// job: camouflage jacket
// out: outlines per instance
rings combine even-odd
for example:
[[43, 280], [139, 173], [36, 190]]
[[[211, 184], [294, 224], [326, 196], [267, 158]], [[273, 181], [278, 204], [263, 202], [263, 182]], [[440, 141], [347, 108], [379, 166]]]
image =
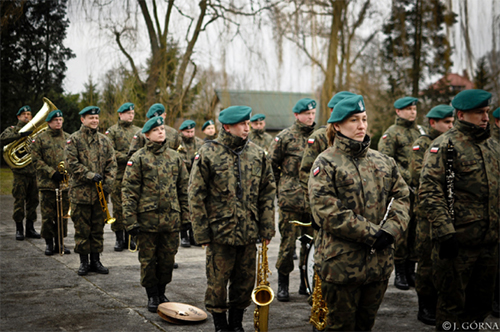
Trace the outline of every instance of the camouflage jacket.
[[409, 164], [411, 160], [411, 154], [413, 143], [420, 135], [426, 132], [420, 132], [419, 128], [423, 128], [418, 126], [415, 121], [409, 121], [399, 117], [396, 117], [395, 124], [389, 127], [378, 142], [378, 151], [394, 158], [405, 181], [409, 185], [411, 178], [409, 168]]
[[[176, 130], [168, 125], [164, 125], [165, 127], [165, 133], [166, 141], [170, 148], [176, 151], [181, 143], [182, 141], [180, 133]], [[147, 140], [144, 134], [142, 134], [142, 129], [138, 130], [131, 141], [129, 150], [128, 155], [129, 159], [136, 151], [145, 146], [147, 142]]]
[[213, 140], [215, 140], [216, 139], [218, 135], [216, 134], [209, 136], [207, 135], [204, 139], [204, 141]]
[[105, 133], [110, 140], [112, 144], [115, 154], [117, 165], [116, 180], [121, 181], [129, 158], [128, 153], [132, 139], [134, 135], [140, 128], [127, 121], [118, 120], [118, 123], [110, 127]]
[[308, 182], [311, 168], [318, 155], [322, 152], [328, 148], [328, 139], [326, 135], [326, 127], [322, 126], [317, 130], [310, 135], [307, 142], [307, 146], [304, 152], [300, 166], [299, 173], [299, 179], [304, 193], [305, 199], [305, 204], [306, 212], [310, 213], [308, 189]]
[[[21, 134], [17, 133], [27, 124], [19, 120], [16, 126], [11, 126], [5, 129], [0, 136], [0, 144], [2, 148], [9, 144], [22, 138]], [[11, 167], [12, 172], [17, 174], [31, 176], [36, 177], [36, 171], [32, 161], [30, 164], [22, 168], [18, 168], [12, 169]]]
[[409, 221], [409, 189], [400, 174], [397, 165], [393, 159], [377, 151], [369, 149], [370, 140], [367, 135], [364, 142], [355, 141], [338, 134], [333, 146], [321, 153], [313, 164], [309, 182], [310, 204], [315, 221], [321, 226], [316, 238], [315, 262], [319, 267], [319, 274], [322, 280], [338, 284], [356, 283], [361, 284], [388, 279], [393, 269], [394, 245], [370, 255], [370, 250], [376, 239], [374, 235], [379, 231], [390, 200], [394, 199], [387, 221], [383, 224], [382, 229], [393, 236], [396, 242], [402, 238]]
[[284, 211], [297, 211], [304, 212], [306, 208], [304, 193], [299, 180], [299, 170], [305, 148], [306, 148], [308, 138], [314, 129], [314, 126], [307, 126], [297, 120], [292, 126], [280, 132], [276, 137], [270, 149], [270, 157], [272, 164], [274, 174], [278, 188], [278, 205]]
[[267, 152], [269, 152], [270, 147], [273, 141], [273, 137], [262, 129], [258, 130], [252, 129], [249, 134], [249, 140], [250, 140], [263, 149]]
[[189, 138], [185, 138], [181, 133], [182, 139], [182, 143], [178, 147], [177, 151], [182, 158], [187, 168], [188, 172], [191, 172], [192, 164], [193, 160], [196, 153], [201, 147], [205, 142], [205, 141], [197, 137]]
[[189, 203], [191, 220], [196, 242], [202, 244], [213, 242], [228, 245], [244, 245], [255, 243], [259, 235], [264, 239], [271, 239], [275, 234], [274, 216], [275, 218], [274, 202], [276, 189], [272, 169], [263, 149], [251, 142], [232, 135], [222, 130], [216, 140], [205, 143], [200, 149], [196, 156], [190, 176], [189, 187]]
[[96, 173], [100, 174], [104, 179], [103, 184], [103, 190], [107, 193], [111, 193], [113, 183], [115, 179], [117, 165], [114, 150], [111, 143], [108, 138], [104, 135], [83, 125], [80, 129], [71, 135], [67, 141], [64, 153], [66, 163], [66, 167], [70, 175], [70, 192], [69, 194], [71, 203], [80, 204], [93, 204], [99, 199], [95, 183], [92, 179]]
[[497, 127], [495, 124], [491, 126], [491, 138], [495, 140], [496, 140], [497, 144], [499, 144], [500, 146], [500, 127]]
[[[499, 239], [500, 173], [500, 157], [495, 149], [493, 140], [489, 139], [489, 131], [468, 122], [457, 120], [454, 127], [434, 140], [425, 156], [424, 163], [421, 174], [419, 193], [422, 209], [432, 226], [431, 237], [441, 242], [449, 238], [452, 234], [456, 234], [460, 246], [472, 246], [497, 243]], [[448, 208], [446, 170], [447, 144], [451, 141], [454, 147], [453, 169], [455, 173], [453, 199], [454, 221]]]
[[442, 133], [435, 129], [429, 126], [427, 135], [421, 135], [418, 139], [414, 141], [412, 149], [409, 171], [410, 171], [411, 179], [409, 185], [414, 188], [419, 188], [420, 175], [423, 165], [424, 157], [425, 153], [431, 144], [433, 140], [440, 136]]
[[[71, 135], [61, 130], [55, 130], [48, 128], [49, 129], [32, 140], [31, 147], [32, 159], [36, 170], [37, 178], [37, 182], [39, 190], [54, 190], [60, 188], [59, 183], [53, 182], [52, 177], [56, 171], [58, 172], [57, 168], [60, 162], [65, 160], [64, 157], [64, 149], [67, 141]], [[67, 171], [67, 166], [65, 163], [65, 168]]]
[[140, 231], [149, 232], [178, 232], [182, 223], [189, 223], [188, 188], [189, 174], [179, 154], [169, 148], [166, 143], [162, 144], [148, 141], [148, 143], [131, 157], [127, 164], [122, 184], [122, 207], [128, 230], [139, 226]]

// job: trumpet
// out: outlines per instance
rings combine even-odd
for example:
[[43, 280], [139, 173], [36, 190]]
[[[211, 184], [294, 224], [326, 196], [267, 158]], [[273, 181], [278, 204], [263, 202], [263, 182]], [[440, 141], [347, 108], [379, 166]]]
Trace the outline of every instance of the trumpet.
[[63, 191], [59, 189], [55, 189], [56, 196], [57, 214], [57, 228], [58, 234], [57, 239], [58, 243], [59, 253], [62, 257], [64, 254], [64, 236], [63, 231], [64, 233], [63, 214]]
[[128, 248], [129, 252], [135, 253], [138, 249], [138, 242], [136, 239], [136, 244], [135, 249], [131, 249], [132, 235], [129, 234]]
[[254, 312], [254, 326], [256, 332], [268, 332], [269, 304], [274, 300], [274, 293], [267, 280], [267, 275], [271, 273], [268, 266], [267, 247], [265, 239], [262, 239], [262, 247], [258, 253], [257, 282], [257, 286], [253, 291], [251, 296], [252, 300], [256, 305]]
[[113, 224], [116, 220], [115, 218], [111, 218], [107, 205], [106, 199], [103, 188], [102, 183], [102, 181], [99, 181], [96, 185], [97, 190], [100, 204], [103, 212], [106, 214], [105, 222], [108, 224]]

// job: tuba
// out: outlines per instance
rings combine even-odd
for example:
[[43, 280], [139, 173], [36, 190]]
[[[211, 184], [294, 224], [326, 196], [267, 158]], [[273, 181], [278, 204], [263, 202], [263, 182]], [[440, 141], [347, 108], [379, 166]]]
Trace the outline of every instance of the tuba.
[[268, 332], [269, 304], [274, 300], [274, 293], [267, 280], [267, 276], [270, 272], [268, 265], [267, 251], [268, 249], [264, 239], [262, 239], [262, 249], [259, 250], [258, 255], [257, 280], [257, 286], [253, 291], [251, 296], [252, 300], [256, 305], [254, 312], [254, 326], [256, 332]]
[[57, 109], [57, 107], [48, 99], [44, 97], [44, 105], [38, 112], [34, 118], [18, 131], [21, 133], [28, 131], [33, 131], [33, 133], [27, 137], [23, 137], [5, 146], [3, 150], [3, 155], [4, 159], [9, 166], [14, 169], [19, 169], [28, 166], [32, 161], [30, 152], [29, 151], [29, 145], [34, 137], [35, 137], [46, 130], [48, 126], [45, 120], [49, 113]]

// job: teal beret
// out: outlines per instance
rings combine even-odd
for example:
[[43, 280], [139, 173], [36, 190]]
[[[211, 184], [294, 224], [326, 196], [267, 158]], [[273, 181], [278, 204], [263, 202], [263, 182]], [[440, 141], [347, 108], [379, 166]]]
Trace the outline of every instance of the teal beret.
[[211, 125], [214, 125], [214, 121], [213, 120], [209, 120], [205, 122], [202, 127], [202, 132], [207, 126]]
[[426, 115], [427, 118], [432, 119], [442, 119], [453, 116], [454, 109], [452, 106], [441, 104], [443, 105], [438, 105], [432, 108]]
[[293, 108], [293, 112], [296, 113], [300, 113], [306, 111], [308, 111], [316, 108], [316, 101], [312, 100], [314, 99], [307, 98], [303, 98], [297, 102]]
[[100, 108], [96, 106], [87, 106], [79, 112], [79, 115], [90, 115], [99, 114], [100, 112]]
[[164, 124], [164, 122], [163, 117], [159, 116], [155, 116], [148, 120], [142, 129], [142, 133], [147, 133], [154, 128], [160, 126]]
[[342, 121], [352, 115], [352, 114], [365, 112], [366, 110], [363, 97], [360, 95], [356, 95], [351, 97], [346, 98], [339, 102], [334, 108], [328, 121], [328, 123], [337, 123]]
[[394, 108], [400, 110], [401, 110], [406, 107], [411, 106], [417, 105], [418, 101], [418, 98], [410, 97], [402, 97], [404, 98], [400, 98], [394, 102]]
[[458, 110], [465, 111], [474, 109], [488, 106], [491, 99], [492, 95], [491, 93], [484, 90], [478, 89], [472, 89], [470, 90], [466, 90], [462, 91], [456, 95], [452, 101], [452, 106]]
[[220, 112], [219, 117], [219, 121], [223, 124], [236, 124], [250, 119], [250, 115], [252, 111], [251, 107], [245, 106], [230, 106]]
[[196, 124], [195, 121], [191, 120], [186, 120], [180, 125], [179, 130], [183, 130], [195, 128]]
[[128, 102], [126, 103], [125, 103], [118, 109], [117, 113], [122, 113], [130, 110], [134, 110], [134, 104], [129, 102]]
[[500, 107], [498, 108], [492, 113], [493, 117], [498, 118], [496, 119], [500, 119]]
[[356, 95], [356, 94], [346, 91], [341, 91], [334, 95], [327, 105], [329, 109], [330, 108], [333, 108], [342, 100], [348, 97], [351, 97]]
[[50, 122], [53, 118], [58, 117], [63, 117], [63, 115], [62, 111], [58, 110], [53, 110], [55, 111], [50, 112], [47, 117], [45, 121], [48, 122]]
[[21, 115], [22, 112], [31, 112], [31, 110], [30, 106], [26, 105], [22, 107], [21, 107], [18, 111], [16, 115], [18, 116]]
[[261, 121], [265, 120], [266, 116], [263, 114], [259, 114], [261, 113], [257, 114], [256, 114], [250, 118], [250, 122]]
[[160, 103], [156, 103], [151, 106], [146, 115], [147, 118], [150, 119], [154, 117], [162, 115], [165, 111], [165, 107], [161, 104]]

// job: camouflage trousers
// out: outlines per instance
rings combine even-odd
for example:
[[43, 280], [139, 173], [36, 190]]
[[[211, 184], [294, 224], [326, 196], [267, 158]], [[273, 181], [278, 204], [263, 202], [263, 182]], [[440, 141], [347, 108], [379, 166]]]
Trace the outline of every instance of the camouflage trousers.
[[458, 257], [454, 259], [439, 259], [439, 243], [433, 243], [432, 257], [433, 263], [433, 274], [438, 295], [436, 318], [436, 330], [446, 330], [442, 323], [460, 327], [463, 323], [482, 322], [491, 313], [496, 274], [498, 270], [498, 243], [486, 246], [468, 247], [460, 246]]
[[178, 250], [179, 242], [178, 232], [141, 232], [137, 235], [138, 247], [138, 257], [141, 267], [141, 286], [146, 288], [153, 287], [157, 285], [166, 285], [171, 282], [172, 278], [173, 267], [175, 262], [175, 256]]
[[35, 223], [37, 219], [36, 209], [39, 203], [38, 188], [35, 174], [31, 176], [20, 174], [13, 171], [13, 182], [12, 195], [14, 199], [13, 220], [16, 222], [23, 222], [24, 218]]
[[432, 249], [432, 244], [430, 236], [430, 224], [427, 219], [418, 219], [416, 230], [416, 250], [418, 261], [415, 283], [415, 289], [418, 295], [423, 296], [431, 297], [435, 298], [437, 291], [433, 283], [432, 268], [432, 261], [431, 257]]
[[[45, 239], [58, 238], [57, 211], [57, 206], [56, 195], [55, 191], [47, 190], [41, 190], [40, 193], [40, 204], [42, 219], [41, 236]], [[68, 218], [62, 218], [63, 216], [67, 215], [69, 209], [69, 205], [68, 191], [63, 191], [62, 199], [63, 203], [63, 212], [61, 217], [62, 222], [62, 229], [63, 237], [67, 237], [67, 230]]]
[[111, 224], [111, 230], [114, 232], [125, 230], [126, 226], [124, 222], [121, 194], [121, 187], [122, 179], [118, 180], [115, 180], [112, 191], [111, 195], [111, 201], [113, 205], [113, 217], [117, 220]]
[[[297, 238], [304, 234], [308, 234], [313, 236], [313, 227], [308, 227], [298, 226], [289, 223], [289, 221], [296, 220], [306, 223], [309, 222], [309, 213], [298, 213], [279, 210], [279, 228], [281, 239], [278, 257], [276, 267], [279, 273], [286, 275], [290, 274], [294, 269], [293, 255], [295, 250]], [[305, 254], [307, 249], [305, 244], [302, 244], [300, 251], [300, 258], [299, 262], [304, 262]]]
[[328, 307], [328, 312], [326, 322], [326, 330], [335, 331], [370, 331], [373, 327], [378, 310], [381, 304], [388, 285], [388, 280], [384, 280], [365, 284], [336, 284], [328, 282], [322, 280], [321, 288], [323, 297]]
[[417, 224], [415, 215], [413, 211], [414, 207], [414, 203], [415, 197], [412, 190], [410, 193], [410, 200], [411, 204], [409, 212], [410, 219], [407, 228], [404, 233], [400, 241], [395, 244], [395, 253], [394, 258], [395, 262], [413, 261], [417, 261], [417, 255], [415, 247], [416, 245], [416, 230]]
[[[213, 313], [221, 313], [226, 312], [229, 308], [244, 309], [251, 304], [251, 295], [255, 284], [256, 268], [256, 245], [252, 244], [244, 246], [234, 246], [211, 243], [206, 247], [206, 264], [207, 286], [205, 297], [205, 306], [208, 312]], [[229, 281], [229, 303], [227, 300], [227, 289]]]
[[75, 231], [75, 245], [74, 252], [80, 254], [101, 253], [103, 250], [103, 232], [105, 224], [105, 215], [98, 200], [93, 204], [79, 204], [73, 203], [71, 204], [72, 210], [72, 219], [74, 223]]

